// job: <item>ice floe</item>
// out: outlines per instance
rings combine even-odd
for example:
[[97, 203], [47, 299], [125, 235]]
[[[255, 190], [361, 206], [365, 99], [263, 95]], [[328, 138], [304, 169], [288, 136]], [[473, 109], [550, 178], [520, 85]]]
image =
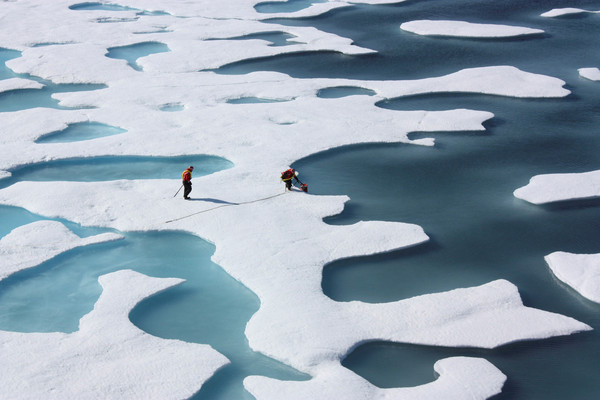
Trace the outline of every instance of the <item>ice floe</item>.
[[130, 270], [121, 270], [98, 278], [104, 290], [93, 310], [80, 320], [79, 330], [73, 333], [24, 333], [0, 331], [0, 343], [2, 350], [2, 362], [0, 366], [0, 380], [3, 398], [43, 398], [47, 399], [84, 398], [141, 398], [172, 399], [189, 397], [199, 390], [204, 382], [217, 370], [228, 363], [227, 359], [215, 351], [210, 346], [156, 338], [135, 327], [128, 319], [129, 312], [138, 302], [151, 295], [181, 283], [180, 279], [162, 279], [148, 277]]
[[[496, 347], [513, 341], [562, 335], [589, 329], [586, 325], [564, 316], [524, 307], [515, 286], [505, 281], [497, 281], [478, 287], [422, 296], [386, 304], [346, 303], [335, 302], [324, 295], [321, 288], [322, 269], [325, 264], [341, 258], [377, 253], [424, 243], [428, 238], [420, 227], [401, 223], [366, 221], [347, 226], [334, 226], [323, 223], [322, 218], [341, 212], [347, 198], [340, 196], [312, 196], [301, 193], [280, 193], [262, 201], [247, 201], [259, 198], [260, 190], [248, 197], [234, 188], [216, 184], [231, 169], [198, 179], [204, 197], [221, 199], [238, 205], [216, 207], [209, 201], [193, 201], [184, 209], [174, 207], [170, 191], [175, 186], [171, 180], [95, 182], [90, 183], [68, 182], [34, 182], [18, 183], [0, 191], [0, 202], [22, 206], [41, 214], [54, 214], [84, 224], [110, 226], [124, 230], [174, 229], [190, 231], [216, 244], [213, 260], [257, 294], [261, 300], [261, 307], [247, 325], [246, 332], [252, 348], [316, 376], [332, 360], [341, 360], [356, 344], [371, 340], [387, 340], [410, 343], [449, 346]], [[301, 257], [290, 257], [286, 249], [290, 246], [305, 249]], [[75, 192], [88, 201], [69, 201]], [[26, 183], [30, 196], [22, 196], [22, 187]], [[141, 203], [135, 200], [143, 195], [147, 201]], [[38, 193], [45, 193], [45, 201], [39, 200]], [[291, 209], [295, 218], [288, 218]]]
[[561, 8], [553, 9], [549, 11], [542, 14], [540, 15], [543, 17], [557, 17], [587, 13], [600, 13], [600, 11], [591, 11], [583, 9], [570, 7], [566, 7], [568, 8]]
[[556, 277], [590, 300], [600, 304], [600, 254], [575, 254], [564, 252], [555, 252], [545, 257], [545, 260]]
[[[244, 384], [259, 400], [279, 398], [339, 397], [338, 392], [378, 398], [432, 398], [443, 392], [449, 398], [486, 398], [498, 392], [506, 377], [485, 360], [449, 358], [436, 363], [439, 380], [413, 389], [377, 389], [341, 366], [340, 362], [356, 345], [378, 339], [418, 344], [492, 348], [516, 341], [565, 335], [589, 329], [587, 325], [564, 316], [523, 306], [516, 287], [505, 280], [384, 304], [338, 303], [323, 295], [321, 284], [322, 267], [335, 260], [415, 246], [429, 240], [422, 228], [412, 224], [364, 220], [344, 227], [325, 224], [322, 218], [342, 212], [347, 196], [315, 196], [298, 192], [283, 193], [278, 173], [300, 158], [336, 147], [360, 143], [399, 142], [433, 145], [433, 139], [409, 140], [411, 132], [484, 130], [483, 123], [494, 116], [486, 110], [392, 111], [375, 106], [382, 99], [420, 94], [456, 92], [522, 97], [562, 97], [569, 94], [562, 80], [505, 66], [464, 69], [444, 76], [408, 81], [376, 81], [337, 79], [297, 79], [275, 72], [223, 75], [207, 71], [233, 62], [293, 52], [333, 51], [351, 56], [373, 53], [341, 37], [309, 28], [260, 23], [263, 18], [309, 16], [352, 4], [343, 2], [317, 3], [299, 12], [270, 14], [256, 12], [257, 1], [208, 1], [122, 0], [118, 4], [139, 10], [164, 11], [164, 15], [144, 16], [135, 10], [73, 10], [73, 0], [4, 2], [0, 12], [3, 30], [12, 34], [0, 36], [0, 46], [21, 51], [23, 55], [6, 62], [10, 69], [60, 83], [100, 83], [105, 89], [53, 94], [67, 110], [36, 108], [0, 114], [0, 176], [7, 177], [12, 170], [47, 161], [100, 156], [169, 156], [207, 154], [227, 158], [235, 167], [194, 179], [193, 202], [172, 198], [180, 183], [179, 178], [144, 180], [127, 180], [92, 182], [19, 182], [0, 190], [0, 203], [22, 207], [42, 215], [65, 218], [83, 225], [108, 227], [125, 231], [184, 230], [216, 244], [213, 260], [260, 297], [261, 307], [247, 325], [246, 332], [251, 348], [311, 374], [312, 380], [301, 384], [251, 376]], [[71, 334], [0, 332], [4, 352], [0, 372], [0, 383], [8, 397], [18, 397], [25, 386], [33, 398], [101, 397], [110, 398], [181, 398], [193, 395], [226, 360], [208, 346], [154, 338], [133, 326], [126, 315], [142, 299], [181, 282], [177, 279], [153, 279], [128, 270], [101, 276], [103, 292], [93, 311], [81, 319], [80, 330]], [[11, 257], [5, 269], [9, 274], [88, 241], [116, 239], [113, 235], [79, 240], [54, 223], [42, 223], [16, 229], [0, 243]], [[39, 138], [73, 123], [95, 121], [127, 130], [123, 134], [70, 143], [34, 143]], [[171, 51], [138, 58], [139, 72], [122, 60], [106, 57], [108, 49], [151, 41], [165, 44]], [[324, 99], [316, 95], [322, 88], [348, 86], [372, 90], [375, 95]], [[293, 45], [273, 47], [263, 39], [238, 40], [239, 36], [276, 31], [295, 36]], [[57, 238], [21, 264], [28, 236]], [[227, 101], [247, 97], [287, 100], [265, 104], [232, 104]], [[164, 104], [179, 104], [182, 110], [174, 114], [160, 111]], [[302, 257], [290, 256], [289, 248], [304, 248]], [[367, 0], [365, 4], [385, 4], [391, 1]], [[23, 81], [2, 83], [14, 89]]]
[[434, 370], [440, 376], [433, 382], [415, 387], [382, 389], [378, 388], [354, 373], [341, 366], [334, 368], [327, 374], [321, 375], [309, 381], [301, 382], [284, 382], [264, 377], [252, 376], [245, 379], [244, 386], [258, 399], [268, 399], [283, 398], [291, 400], [344, 398], [345, 399], [388, 399], [423, 400], [430, 399], [465, 400], [486, 399], [500, 392], [506, 379], [505, 375], [490, 363], [483, 359], [466, 357], [453, 357], [437, 361], [434, 366]]
[[538, 175], [533, 177], [527, 185], [515, 190], [514, 195], [518, 198], [522, 199], [534, 204], [541, 204], [555, 202], [572, 200], [591, 199], [600, 197], [600, 170], [581, 173], [572, 173], [552, 174]]
[[578, 69], [580, 76], [593, 81], [600, 81], [600, 69], [595, 67], [590, 67], [592, 68], [582, 68]]
[[[144, 75], [116, 77], [106, 89], [55, 94], [61, 105], [69, 107], [94, 107], [67, 111], [42, 108], [3, 114], [0, 128], [4, 150], [12, 156], [0, 158], [0, 169], [7, 171], [24, 164], [54, 159], [108, 155], [180, 155], [184, 147], [188, 154], [211, 154], [227, 158], [246, 169], [243, 159], [268, 160], [272, 168], [278, 169], [308, 155], [342, 145], [365, 142], [409, 142], [408, 134], [412, 132], [483, 130], [482, 122], [494, 117], [490, 112], [471, 110], [422, 111], [392, 111], [376, 107], [375, 103], [382, 99], [420, 94], [452, 92], [477, 93], [517, 97], [561, 97], [569, 94], [561, 79], [525, 72], [510, 66], [498, 66], [467, 69], [440, 77], [406, 81], [356, 81], [344, 79], [294, 79], [279, 73], [257, 73], [241, 76], [224, 76], [211, 73], [187, 75], [167, 74], [158, 79]], [[85, 142], [56, 145], [31, 143], [48, 133], [64, 129], [69, 124], [92, 120], [127, 130], [123, 135], [94, 139], [94, 147]], [[336, 100], [318, 98], [317, 94], [320, 89], [338, 86], [354, 86], [372, 90], [376, 96], [351, 96]], [[228, 100], [249, 96], [291, 100], [285, 102], [269, 103], [268, 108], [259, 104], [227, 104]], [[281, 120], [290, 124], [284, 125], [286, 137], [298, 145], [288, 150], [294, 154], [278, 153], [274, 159], [272, 149], [279, 148], [283, 131]], [[159, 111], [164, 102], [183, 104], [185, 108], [175, 116]], [[332, 112], [338, 117], [327, 126], [328, 135], [320, 135], [323, 120], [331, 120]], [[198, 130], [212, 132], [189, 141]], [[171, 132], [168, 143], [158, 133]], [[40, 119], [45, 120], [44, 126], [35, 122]], [[65, 72], [58, 63], [55, 70]], [[353, 121], [350, 125], [335, 121]]]
[[33, 267], [66, 251], [77, 247], [120, 239], [121, 235], [109, 233], [83, 238], [78, 237], [61, 223], [52, 221], [39, 221], [15, 229], [0, 240], [0, 255], [2, 259], [0, 266], [0, 281], [16, 272]]
[[26, 79], [18, 78], [9, 78], [11, 79], [0, 80], [0, 93], [20, 89], [40, 89], [44, 87], [44, 85], [38, 82]]
[[[72, 333], [24, 333], [0, 331], [0, 346], [3, 350], [0, 368], [0, 381], [3, 396], [10, 398], [44, 398], [53, 399], [76, 398], [178, 398], [191, 395], [200, 389], [203, 382], [229, 361], [208, 346], [156, 338], [136, 328], [127, 318], [132, 308], [144, 298], [183, 282], [179, 279], [165, 279], [151, 278], [129, 270], [122, 270], [99, 278], [104, 291], [91, 312], [80, 320], [79, 331]], [[53, 221], [38, 221], [15, 229], [0, 241], [0, 280], [22, 270], [35, 267], [59, 254], [77, 247], [121, 239], [121, 235], [109, 233], [83, 238], [78, 237], [61, 223]]]
[[402, 23], [400, 29], [420, 35], [431, 36], [447, 36], [460, 37], [483, 38], [498, 38], [515, 37], [529, 35], [538, 35], [545, 32], [543, 30], [531, 28], [496, 24], [490, 24], [472, 23], [464, 21], [438, 20], [418, 20]]

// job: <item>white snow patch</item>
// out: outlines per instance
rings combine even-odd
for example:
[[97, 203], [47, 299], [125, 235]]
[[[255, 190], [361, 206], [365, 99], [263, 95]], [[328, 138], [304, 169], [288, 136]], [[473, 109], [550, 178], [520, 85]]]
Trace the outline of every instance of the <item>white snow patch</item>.
[[542, 17], [559, 17], [563, 16], [570, 15], [585, 13], [600, 13], [600, 11], [591, 11], [583, 9], [570, 7], [566, 7], [568, 8], [559, 8], [550, 10], [541, 14]]
[[514, 192], [514, 196], [534, 204], [541, 204], [554, 202], [571, 200], [592, 199], [600, 197], [600, 170], [581, 173], [573, 173], [551, 174], [539, 175], [532, 177], [527, 185], [517, 189]]
[[593, 81], [600, 81], [600, 69], [595, 67], [591, 68], [582, 68], [578, 69], [580, 76]]
[[21, 89], [40, 89], [44, 87], [44, 85], [36, 81], [26, 79], [18, 78], [10, 78], [8, 79], [0, 80], [0, 93]]
[[370, 89], [387, 98], [429, 93], [476, 93], [514, 97], [526, 98], [565, 97], [571, 92], [564, 88], [565, 82], [557, 78], [527, 72], [511, 66], [494, 66], [492, 67], [484, 67], [464, 69], [454, 73], [443, 76], [411, 81], [387, 82], [370, 82], [361, 86]]
[[0, 240], [0, 256], [2, 260], [0, 267], [0, 281], [12, 274], [21, 270], [34, 267], [68, 250], [82, 246], [121, 239], [122, 235], [107, 233], [89, 237], [81, 238], [73, 233], [61, 223], [53, 221], [39, 221], [16, 228]]
[[505, 25], [473, 23], [463, 21], [441, 20], [417, 20], [402, 23], [400, 29], [420, 35], [433, 36], [446, 36], [459, 37], [482, 38], [501, 38], [540, 34], [544, 32], [543, 30], [523, 27]]
[[571, 287], [583, 296], [592, 301], [600, 304], [600, 254], [575, 254], [564, 252], [555, 252], [545, 257], [545, 260], [556, 277]]

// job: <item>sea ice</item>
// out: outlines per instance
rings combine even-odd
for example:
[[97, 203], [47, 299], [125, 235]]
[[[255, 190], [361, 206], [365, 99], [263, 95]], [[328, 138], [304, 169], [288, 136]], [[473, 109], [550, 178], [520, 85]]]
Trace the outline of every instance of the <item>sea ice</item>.
[[600, 254], [575, 254], [564, 252], [555, 252], [545, 257], [545, 260], [556, 277], [590, 300], [600, 304]]
[[435, 20], [417, 20], [403, 23], [400, 28], [406, 31], [421, 35], [432, 36], [447, 36], [462, 37], [485, 38], [500, 38], [542, 34], [544, 30], [530, 28], [504, 25], [472, 23], [463, 21]]
[[[34, 182], [18, 183], [0, 191], [0, 202], [22, 206], [41, 214], [54, 214], [87, 225], [111, 226], [122, 230], [177, 229], [192, 232], [216, 244], [213, 260], [257, 294], [261, 300], [261, 307], [248, 323], [246, 332], [252, 348], [315, 376], [330, 360], [340, 360], [358, 343], [375, 339], [410, 343], [449, 346], [468, 346], [492, 348], [513, 341], [562, 335], [589, 329], [586, 325], [564, 316], [524, 307], [515, 286], [505, 281], [497, 281], [478, 287], [422, 296], [385, 304], [368, 304], [360, 302], [338, 303], [324, 295], [321, 286], [322, 269], [325, 264], [341, 258], [383, 252], [419, 244], [429, 239], [419, 226], [389, 222], [365, 221], [347, 226], [326, 225], [321, 219], [340, 212], [347, 198], [340, 196], [312, 196], [301, 193], [282, 193], [260, 202], [252, 201], [265, 193], [255, 188], [250, 196], [231, 187], [216, 184], [234, 168], [197, 179], [207, 199], [221, 199], [240, 204], [217, 208], [209, 201], [191, 201], [185, 211], [175, 207], [169, 189], [174, 186], [171, 180], [120, 181], [83, 183], [77, 182]], [[304, 250], [301, 257], [291, 257], [286, 250], [290, 246]], [[69, 201], [76, 194], [88, 201]], [[30, 196], [24, 196], [21, 189], [26, 183]], [[136, 202], [143, 195], [150, 201]], [[289, 210], [293, 210], [294, 218], [289, 218]], [[43, 202], [38, 193], [46, 194]]]
[[578, 69], [580, 76], [593, 81], [600, 81], [600, 69], [598, 68], [592, 67], [594, 68], [582, 68]]
[[[336, 147], [360, 143], [410, 142], [409, 133], [440, 131], [480, 131], [493, 114], [481, 110], [395, 111], [378, 108], [375, 103], [388, 98], [430, 93], [460, 92], [521, 97], [563, 97], [570, 93], [560, 79], [502, 66], [465, 69], [444, 76], [408, 81], [376, 81], [337, 79], [295, 79], [281, 73], [265, 72], [223, 76], [207, 70], [233, 62], [297, 51], [333, 51], [349, 55], [373, 53], [344, 38], [309, 28], [260, 23], [265, 18], [313, 15], [351, 3], [331, 2], [316, 4], [298, 13], [262, 14], [253, 8], [259, 1], [233, 0], [229, 1], [123, 0], [120, 5], [151, 11], [166, 11], [168, 15], [146, 16], [133, 11], [72, 10], [73, 0], [4, 2], [0, 12], [2, 30], [12, 34], [0, 36], [0, 46], [22, 51], [22, 56], [6, 62], [15, 72], [32, 74], [57, 83], [102, 83], [106, 89], [53, 95], [69, 110], [38, 108], [0, 114], [0, 177], [19, 167], [55, 160], [101, 156], [170, 156], [208, 154], [227, 158], [235, 167], [194, 179], [193, 202], [172, 198], [180, 183], [178, 178], [149, 180], [126, 180], [98, 182], [19, 182], [0, 190], [0, 203], [22, 207], [41, 215], [64, 218], [83, 225], [109, 227], [123, 231], [184, 230], [216, 244], [213, 260], [260, 297], [261, 307], [247, 324], [246, 333], [251, 347], [312, 375], [311, 382], [280, 382], [258, 377], [248, 378], [245, 384], [260, 400], [278, 398], [297, 389], [309, 395], [356, 388], [347, 398], [365, 394], [382, 397], [432, 398], [442, 391], [453, 398], [485, 398], [499, 391], [505, 377], [485, 360], [453, 358], [437, 362], [438, 381], [413, 389], [376, 389], [342, 367], [339, 361], [360, 343], [376, 340], [447, 346], [495, 347], [513, 341], [564, 335], [589, 329], [587, 325], [567, 317], [523, 306], [516, 287], [507, 281], [495, 281], [482, 286], [416, 297], [386, 304], [339, 303], [324, 295], [321, 287], [322, 267], [337, 259], [386, 252], [423, 243], [429, 239], [420, 226], [386, 221], [362, 221], [346, 226], [327, 225], [322, 218], [342, 212], [347, 196], [317, 196], [296, 192], [283, 193], [278, 173], [300, 158]], [[0, 332], [4, 352], [0, 372], [0, 385], [10, 398], [27, 391], [34, 398], [82, 397], [162, 398], [191, 396], [227, 360], [207, 346], [154, 338], [133, 326], [126, 316], [139, 300], [181, 282], [176, 279], [154, 279], [126, 270], [100, 277], [104, 290], [93, 311], [81, 319], [80, 330], [71, 334], [51, 334]], [[126, 129], [124, 134], [68, 143], [34, 143], [39, 137], [88, 120]], [[106, 57], [107, 49], [151, 41], [166, 44], [171, 51], [137, 59], [144, 71], [134, 71], [125, 61]], [[372, 90], [376, 95], [324, 99], [317, 96], [319, 89], [349, 85]], [[294, 36], [295, 45], [274, 47], [263, 39], [234, 40], [246, 34], [277, 31]], [[37, 224], [13, 231], [2, 244], [7, 247], [26, 242], [29, 230], [49, 237], [59, 230], [54, 223], [46, 232]], [[231, 104], [227, 101], [247, 97], [289, 100], [264, 104]], [[55, 246], [30, 256], [38, 261], [67, 248]], [[163, 104], [179, 104], [184, 108], [175, 114], [160, 111]], [[433, 145], [433, 140], [420, 139], [411, 143]], [[15, 259], [6, 271], [22, 268]], [[367, 4], [385, 4], [391, 1], [367, 0]], [[301, 258], [292, 252], [302, 248]], [[34, 47], [41, 43], [62, 43]]]
[[569, 7], [567, 8], [563, 8], [553, 9], [549, 11], [542, 14], [540, 15], [543, 17], [559, 17], [569, 15], [585, 13], [600, 13], [600, 11], [591, 11], [583, 9], [577, 8]]
[[534, 204], [541, 204], [562, 201], [587, 199], [591, 199], [600, 197], [600, 170], [581, 173], [574, 173], [552, 174], [539, 175], [532, 177], [528, 184], [514, 191], [514, 196]]
[[104, 290], [93, 310], [80, 320], [79, 331], [72, 333], [24, 333], [0, 331], [0, 346], [2, 350], [2, 362], [0, 366], [0, 380], [3, 398], [55, 399], [78, 398], [111, 398], [178, 399], [192, 396], [215, 371], [228, 363], [227, 359], [209, 346], [173, 340], [160, 339], [143, 332], [129, 321], [128, 316], [132, 308], [144, 298], [180, 283], [180, 279], [164, 279], [148, 277], [130, 270], [121, 270], [98, 278]]
[[[551, 174], [534, 176], [527, 185], [514, 191], [515, 196], [534, 204], [542, 204], [560, 201], [569, 201], [596, 198], [600, 197], [600, 170], [585, 173]], [[600, 302], [600, 259], [598, 254], [574, 254], [563, 252], [556, 252], [544, 257], [556, 277], [573, 288], [586, 298], [596, 302]]]
[[47, 260], [68, 250], [82, 246], [120, 239], [123, 236], [112, 233], [107, 233], [85, 238], [81, 238], [74, 234], [61, 223], [52, 221], [38, 221], [15, 229], [0, 240], [0, 255], [2, 259], [0, 266], [0, 281], [14, 273], [25, 269], [34, 267]]
[[448, 400], [469, 400], [486, 399], [500, 392], [506, 379], [505, 375], [490, 363], [483, 359], [466, 357], [453, 357], [437, 361], [434, 366], [434, 370], [439, 376], [434, 382], [415, 387], [382, 389], [378, 388], [354, 373], [339, 365], [332, 367], [331, 371], [308, 381], [298, 382], [284, 382], [265, 377], [255, 376], [247, 377], [244, 381], [244, 387], [258, 399], [269, 399], [284, 398], [288, 400], [323, 399], [365, 399], [390, 400], [394, 399], [413, 400], [443, 399]]
[[0, 93], [6, 92], [19, 89], [40, 89], [44, 87], [44, 85], [36, 81], [26, 79], [18, 78], [11, 78], [9, 79], [0, 80]]

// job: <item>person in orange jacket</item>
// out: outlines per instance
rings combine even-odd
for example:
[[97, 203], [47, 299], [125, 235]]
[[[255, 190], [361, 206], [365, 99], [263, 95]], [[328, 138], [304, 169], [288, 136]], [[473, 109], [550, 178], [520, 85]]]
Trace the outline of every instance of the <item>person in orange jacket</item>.
[[192, 176], [192, 172], [194, 168], [193, 166], [189, 166], [182, 174], [182, 178], [184, 189], [183, 195], [184, 199], [189, 200], [189, 194], [191, 193], [192, 189], [192, 181], [191, 183]]

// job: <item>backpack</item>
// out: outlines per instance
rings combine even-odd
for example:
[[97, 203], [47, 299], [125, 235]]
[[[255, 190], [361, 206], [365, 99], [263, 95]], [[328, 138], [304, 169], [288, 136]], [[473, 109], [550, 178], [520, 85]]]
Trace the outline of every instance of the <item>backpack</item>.
[[287, 180], [292, 179], [295, 175], [295, 171], [291, 168], [287, 170], [283, 172], [282, 171], [281, 178], [283, 180]]

